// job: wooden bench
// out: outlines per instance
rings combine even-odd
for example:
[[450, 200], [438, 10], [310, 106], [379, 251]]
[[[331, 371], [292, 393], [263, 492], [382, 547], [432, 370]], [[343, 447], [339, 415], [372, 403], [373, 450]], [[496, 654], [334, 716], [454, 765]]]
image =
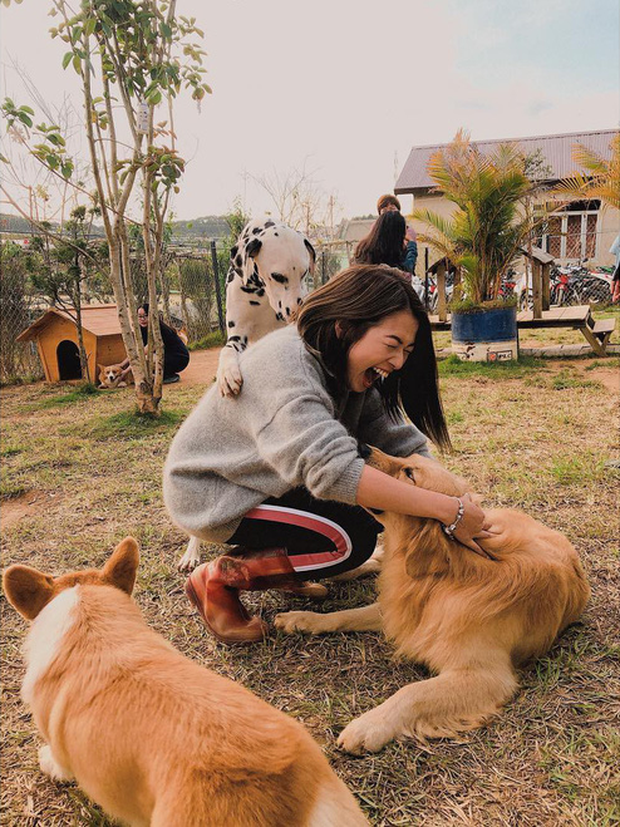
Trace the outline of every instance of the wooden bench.
[[602, 356], [606, 355], [607, 348], [611, 336], [615, 329], [616, 323], [615, 319], [603, 319], [605, 320], [593, 321], [580, 329], [592, 348], [597, 354]]
[[[529, 310], [520, 311], [517, 315], [517, 329], [568, 328], [579, 330], [595, 353], [600, 356], [606, 355], [608, 345], [616, 323], [614, 319], [608, 319], [597, 321], [593, 319], [589, 304], [569, 307], [555, 307], [548, 310], [543, 310], [540, 318], [535, 318], [533, 311]], [[430, 316], [432, 330], [449, 330], [451, 326], [451, 317], [448, 313], [446, 321], [440, 321], [437, 315]]]

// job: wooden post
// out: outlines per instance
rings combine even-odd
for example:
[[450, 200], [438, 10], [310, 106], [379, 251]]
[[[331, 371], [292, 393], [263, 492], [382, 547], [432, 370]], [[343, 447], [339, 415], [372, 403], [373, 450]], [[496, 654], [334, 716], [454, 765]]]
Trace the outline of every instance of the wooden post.
[[543, 296], [542, 291], [542, 268], [540, 263], [534, 259], [532, 259], [532, 277], [533, 299], [533, 319], [541, 319], [542, 317]]
[[447, 319], [446, 284], [446, 266], [445, 260], [438, 263], [436, 277], [437, 275], [438, 305], [438, 320], [444, 323]]
[[219, 277], [219, 271], [217, 257], [216, 244], [215, 240], [211, 240], [210, 245], [212, 263], [214, 278], [214, 284], [215, 288], [219, 328], [221, 333], [225, 332], [225, 326], [223, 309], [222, 304], [221, 289]]
[[550, 306], [550, 263], [546, 263], [542, 265], [542, 310], [549, 310]]

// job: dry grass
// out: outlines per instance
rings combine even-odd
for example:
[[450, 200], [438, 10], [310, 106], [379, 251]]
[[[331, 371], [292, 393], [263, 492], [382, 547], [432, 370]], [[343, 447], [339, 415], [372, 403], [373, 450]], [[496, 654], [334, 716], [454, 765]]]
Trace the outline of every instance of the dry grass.
[[[164, 420], [152, 426], [134, 420], [130, 390], [60, 401], [72, 389], [37, 385], [3, 390], [2, 495], [6, 508], [2, 563], [25, 562], [53, 572], [101, 563], [116, 542], [130, 532], [140, 540], [143, 557], [135, 596], [150, 623], [189, 656], [245, 684], [269, 702], [302, 720], [326, 751], [337, 771], [357, 794], [373, 825], [610, 825], [620, 823], [619, 649], [620, 591], [618, 580], [617, 515], [618, 472], [604, 466], [613, 456], [617, 417], [613, 392], [596, 378], [619, 361], [606, 361], [580, 360], [557, 367], [552, 362], [461, 373], [448, 362], [442, 369], [442, 386], [456, 452], [444, 461], [469, 479], [493, 504], [520, 506], [569, 536], [582, 555], [594, 592], [582, 624], [570, 629], [546, 657], [522, 671], [522, 689], [499, 720], [457, 742], [391, 744], [380, 755], [357, 759], [336, 752], [335, 736], [351, 718], [383, 700], [403, 684], [423, 677], [423, 669], [392, 661], [390, 647], [377, 633], [313, 639], [277, 636], [250, 649], [226, 648], [208, 638], [183, 595], [183, 579], [174, 568], [186, 541], [168, 522], [161, 500], [161, 468], [173, 432], [200, 395], [201, 389], [176, 386], [167, 390]], [[2, 673], [2, 823], [7, 825], [110, 825], [73, 785], [56, 785], [40, 774], [37, 765], [38, 736], [18, 694], [23, 672], [19, 652], [26, 626], [3, 600]], [[373, 580], [331, 586], [325, 611], [372, 601]], [[269, 620], [279, 610], [305, 602], [272, 592], [249, 597], [251, 604]], [[23, 511], [11, 522], [15, 507]]]

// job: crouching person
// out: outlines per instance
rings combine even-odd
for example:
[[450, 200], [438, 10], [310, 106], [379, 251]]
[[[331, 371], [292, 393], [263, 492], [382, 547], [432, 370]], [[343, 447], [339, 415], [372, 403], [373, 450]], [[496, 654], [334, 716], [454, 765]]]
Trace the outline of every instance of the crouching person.
[[164, 472], [164, 500], [174, 522], [193, 537], [234, 546], [230, 552], [193, 570], [185, 589], [209, 630], [223, 642], [261, 641], [267, 631], [265, 622], [249, 616], [239, 599], [239, 590], [294, 589], [307, 578], [328, 577], [356, 568], [371, 556], [380, 526], [366, 509], [385, 509], [438, 520], [447, 525], [458, 522], [455, 533], [460, 541], [476, 548], [475, 537], [485, 535], [484, 511], [466, 498], [462, 510], [456, 498], [416, 488], [365, 465], [358, 452], [358, 441], [373, 444], [395, 457], [429, 453], [425, 433], [442, 449], [450, 444], [439, 397], [435, 357], [428, 318], [408, 279], [398, 270], [382, 265], [362, 265], [347, 269], [305, 299], [293, 325], [267, 335], [241, 356], [244, 387], [238, 398], [221, 397], [214, 385], [178, 431], [170, 449]]

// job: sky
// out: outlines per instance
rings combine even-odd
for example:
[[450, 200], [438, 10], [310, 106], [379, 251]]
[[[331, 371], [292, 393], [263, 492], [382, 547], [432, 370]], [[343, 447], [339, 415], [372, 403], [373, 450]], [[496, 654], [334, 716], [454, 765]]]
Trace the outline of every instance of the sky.
[[[195, 103], [181, 96], [174, 105], [178, 149], [189, 165], [173, 207], [176, 219], [227, 213], [238, 199], [246, 212], [257, 215], [275, 208], [267, 192], [255, 179], [281, 180], [302, 168], [324, 200], [333, 195], [336, 217], [373, 213], [378, 195], [391, 191], [412, 146], [449, 142], [460, 127], [477, 140], [616, 128], [620, 121], [620, 6], [616, 0], [387, 0], [318, 0], [303, 4], [297, 0], [177, 0], [178, 13], [195, 17], [204, 34], [206, 79], [213, 89], [198, 111]], [[34, 107], [22, 79], [27, 75], [51, 110], [67, 101], [79, 108], [77, 76], [60, 68], [65, 45], [49, 36], [48, 4], [42, 0], [0, 6], [0, 78], [3, 95]]]

